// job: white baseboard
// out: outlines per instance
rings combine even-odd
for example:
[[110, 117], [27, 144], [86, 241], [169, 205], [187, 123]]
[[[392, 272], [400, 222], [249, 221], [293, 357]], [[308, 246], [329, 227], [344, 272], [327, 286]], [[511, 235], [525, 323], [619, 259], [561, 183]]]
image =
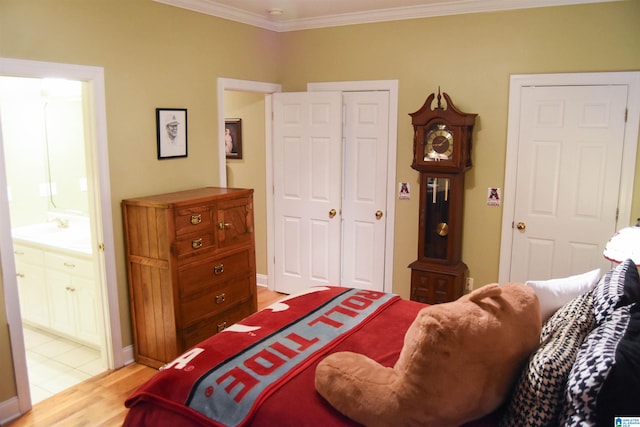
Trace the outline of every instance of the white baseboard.
[[268, 285], [268, 276], [263, 274], [258, 274], [256, 275], [257, 285], [260, 286], [267, 287]]
[[10, 399], [0, 403], [0, 426], [4, 425], [17, 418], [21, 415], [19, 408], [19, 403], [17, 397], [12, 397]]
[[130, 345], [122, 348], [122, 356], [121, 360], [123, 361], [124, 365], [125, 366], [135, 362], [134, 352], [134, 348], [133, 345]]

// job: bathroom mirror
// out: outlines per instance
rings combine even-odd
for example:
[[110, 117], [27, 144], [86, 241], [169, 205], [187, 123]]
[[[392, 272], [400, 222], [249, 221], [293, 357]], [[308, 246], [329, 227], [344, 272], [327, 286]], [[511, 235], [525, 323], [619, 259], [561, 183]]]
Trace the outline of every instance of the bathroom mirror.
[[83, 83], [79, 81], [9, 77], [0, 77], [0, 109], [2, 113], [2, 120], [12, 223], [13, 227], [46, 221], [51, 214], [62, 214], [88, 216], [88, 206], [85, 153], [85, 130], [82, 97]]

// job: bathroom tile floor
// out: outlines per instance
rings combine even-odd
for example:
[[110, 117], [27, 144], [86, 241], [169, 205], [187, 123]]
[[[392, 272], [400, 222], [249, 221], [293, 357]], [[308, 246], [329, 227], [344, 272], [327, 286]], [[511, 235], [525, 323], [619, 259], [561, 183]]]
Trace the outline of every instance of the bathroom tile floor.
[[76, 384], [101, 373], [106, 370], [101, 360], [100, 351], [25, 325], [23, 330], [25, 342], [27, 363], [32, 404], [35, 404], [50, 397], [59, 392]]

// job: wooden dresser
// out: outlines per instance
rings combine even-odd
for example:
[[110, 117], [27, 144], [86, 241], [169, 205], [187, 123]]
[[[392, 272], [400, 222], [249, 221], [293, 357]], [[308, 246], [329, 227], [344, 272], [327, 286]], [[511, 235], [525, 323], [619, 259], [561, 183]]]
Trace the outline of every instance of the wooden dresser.
[[252, 190], [209, 187], [125, 200], [122, 203], [136, 362], [157, 368], [174, 359], [188, 348], [256, 311], [257, 305]]

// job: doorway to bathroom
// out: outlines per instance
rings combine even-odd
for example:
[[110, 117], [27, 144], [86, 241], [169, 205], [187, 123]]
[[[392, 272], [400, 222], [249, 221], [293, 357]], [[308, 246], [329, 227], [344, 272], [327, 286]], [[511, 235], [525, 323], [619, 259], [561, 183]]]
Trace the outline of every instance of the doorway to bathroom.
[[85, 160], [85, 145], [83, 93], [82, 81], [17, 77], [0, 77], [0, 105], [13, 247], [32, 404], [37, 403], [73, 385], [105, 371], [107, 367], [103, 352], [104, 335], [102, 306], [96, 286], [96, 270], [94, 266], [94, 252], [97, 247], [93, 242], [90, 224], [90, 197], [87, 177], [92, 175]]
[[14, 411], [24, 413], [35, 403], [103, 371], [123, 366], [127, 354], [122, 346], [118, 309], [106, 139], [106, 124], [103, 69], [95, 67], [0, 58], [0, 168], [0, 242], [5, 305], [8, 319], [17, 396]]

